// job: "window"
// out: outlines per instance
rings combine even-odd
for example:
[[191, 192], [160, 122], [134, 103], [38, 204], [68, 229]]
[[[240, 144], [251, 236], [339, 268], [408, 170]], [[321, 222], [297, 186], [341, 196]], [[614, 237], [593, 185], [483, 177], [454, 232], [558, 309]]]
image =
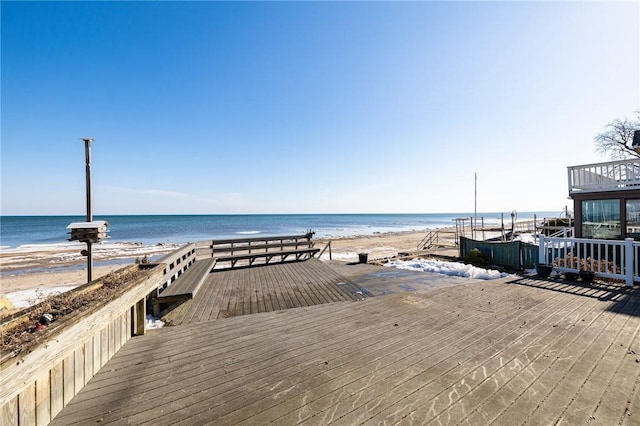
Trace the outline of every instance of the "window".
[[626, 200], [626, 230], [627, 236], [636, 240], [640, 240], [640, 200]]
[[[620, 200], [616, 199], [610, 200], [586, 200], [582, 201], [582, 236], [585, 238], [608, 239], [621, 239], [620, 204]], [[640, 209], [640, 204], [637, 205]]]

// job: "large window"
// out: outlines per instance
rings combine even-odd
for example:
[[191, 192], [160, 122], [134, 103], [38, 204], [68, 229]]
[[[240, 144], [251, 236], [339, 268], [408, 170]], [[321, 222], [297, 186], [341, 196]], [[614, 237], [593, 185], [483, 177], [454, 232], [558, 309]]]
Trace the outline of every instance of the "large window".
[[614, 199], [609, 200], [588, 200], [582, 201], [582, 236], [585, 238], [610, 239], [621, 239], [620, 200]]
[[626, 200], [626, 230], [627, 236], [632, 238], [635, 240], [640, 240], [640, 200]]

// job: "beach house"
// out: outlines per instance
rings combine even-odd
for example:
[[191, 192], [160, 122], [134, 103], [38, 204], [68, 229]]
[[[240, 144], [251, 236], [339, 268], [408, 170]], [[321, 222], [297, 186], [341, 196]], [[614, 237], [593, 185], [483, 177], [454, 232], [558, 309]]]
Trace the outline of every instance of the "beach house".
[[538, 263], [541, 267], [552, 268], [564, 273], [589, 272], [604, 278], [622, 279], [629, 287], [640, 281], [640, 158], [628, 159], [568, 167], [568, 191], [574, 207], [574, 236], [570, 238], [540, 235]]
[[619, 240], [626, 238], [640, 240], [640, 158], [574, 166], [568, 167], [568, 182], [569, 196], [573, 199], [575, 219], [575, 237], [583, 238]]

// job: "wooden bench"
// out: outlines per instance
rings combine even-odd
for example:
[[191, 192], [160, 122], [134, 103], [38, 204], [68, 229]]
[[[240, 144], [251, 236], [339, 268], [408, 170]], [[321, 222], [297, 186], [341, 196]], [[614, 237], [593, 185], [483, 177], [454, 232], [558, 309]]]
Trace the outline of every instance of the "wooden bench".
[[219, 262], [230, 262], [230, 268], [234, 268], [239, 260], [248, 260], [248, 266], [253, 266], [255, 261], [258, 259], [263, 259], [265, 260], [264, 264], [269, 264], [274, 257], [279, 257], [281, 263], [285, 262], [289, 256], [295, 257], [295, 261], [306, 260], [315, 256], [320, 250], [319, 248], [304, 248], [306, 249], [290, 250], [286, 251], [282, 250], [275, 251], [267, 251], [256, 253], [235, 254], [215, 257], [215, 261], [214, 270]]
[[217, 253], [230, 253], [236, 251], [261, 250], [266, 251], [271, 249], [276, 250], [281, 250], [284, 248], [292, 248], [295, 250], [313, 247], [314, 243], [313, 241], [299, 241], [278, 243], [248, 244], [241, 243], [237, 241], [232, 245], [228, 243], [226, 244], [216, 241], [215, 244], [208, 248], [214, 255]]

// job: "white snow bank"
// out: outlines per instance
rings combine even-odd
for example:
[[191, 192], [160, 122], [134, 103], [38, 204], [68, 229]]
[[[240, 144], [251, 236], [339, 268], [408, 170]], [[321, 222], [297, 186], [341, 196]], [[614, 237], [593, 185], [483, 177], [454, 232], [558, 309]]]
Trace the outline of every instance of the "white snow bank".
[[77, 285], [72, 285], [68, 286], [48, 287], [40, 287], [32, 289], [18, 291], [4, 294], [10, 302], [14, 308], [19, 309], [27, 308], [43, 301], [49, 296], [66, 292], [77, 287]]
[[432, 259], [427, 259], [417, 258], [409, 261], [397, 260], [387, 262], [385, 266], [394, 268], [418, 271], [439, 273], [445, 275], [487, 280], [502, 278], [506, 277], [510, 274], [500, 272], [496, 270], [485, 269], [457, 262], [449, 262]]
[[520, 241], [534, 245], [538, 245], [538, 242], [534, 234], [519, 234], [521, 235], [517, 235], [514, 239], [514, 241]]

